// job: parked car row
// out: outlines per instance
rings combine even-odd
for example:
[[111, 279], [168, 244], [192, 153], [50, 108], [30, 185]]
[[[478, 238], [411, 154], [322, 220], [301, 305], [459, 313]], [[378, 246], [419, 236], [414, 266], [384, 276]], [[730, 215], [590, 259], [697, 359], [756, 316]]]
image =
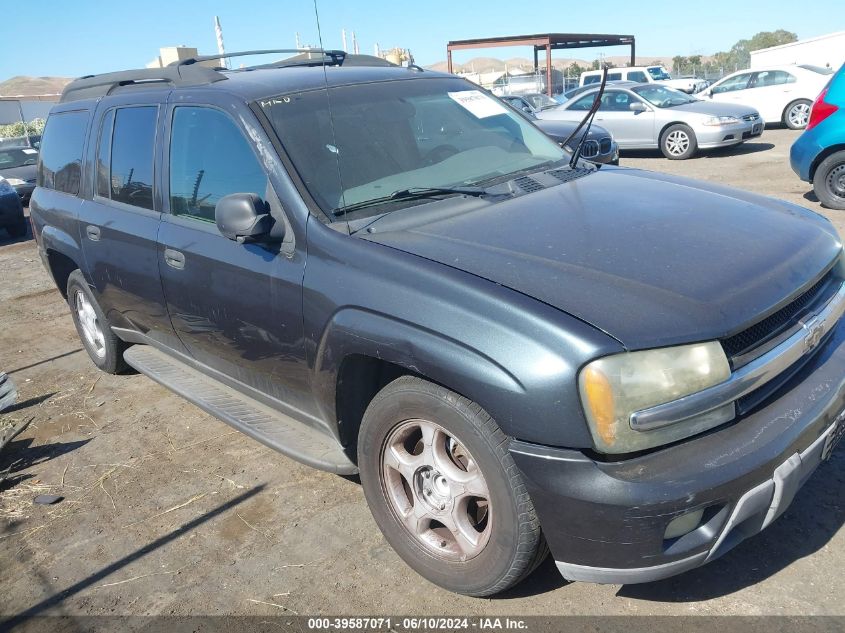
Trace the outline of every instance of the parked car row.
[[[690, 94], [703, 89], [707, 85], [705, 81], [696, 77], [673, 78], [662, 65], [631, 67], [612, 68], [608, 70], [607, 81], [626, 81], [638, 83], [658, 83]], [[584, 71], [579, 77], [579, 87], [600, 83], [603, 70]]]
[[[605, 89], [595, 121], [601, 126], [610, 131], [621, 149], [660, 149], [667, 158], [674, 160], [691, 158], [698, 150], [732, 146], [761, 135], [764, 125], [759, 113], [753, 108], [736, 104], [709, 103], [658, 83], [615, 82]], [[556, 107], [539, 111], [536, 116], [542, 121], [580, 121], [592, 105], [600, 87], [596, 86]]]
[[[558, 107], [558, 103], [546, 95], [537, 93], [531, 93], [521, 96], [511, 95], [500, 98], [533, 121], [539, 128], [561, 145], [574, 152], [581, 139], [581, 134], [570, 140], [579, 123], [573, 121], [551, 120], [539, 118], [538, 114], [546, 110]], [[610, 131], [598, 125], [592, 125], [581, 147], [580, 156], [597, 164], [612, 164], [617, 165], [619, 161], [619, 148]]]

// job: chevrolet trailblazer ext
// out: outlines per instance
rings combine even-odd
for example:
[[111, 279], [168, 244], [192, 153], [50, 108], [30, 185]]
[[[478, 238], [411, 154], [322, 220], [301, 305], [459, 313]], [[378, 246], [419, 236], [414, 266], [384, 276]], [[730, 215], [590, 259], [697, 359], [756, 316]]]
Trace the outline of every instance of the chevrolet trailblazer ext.
[[711, 562], [776, 519], [843, 434], [845, 401], [845, 268], [840, 240], [830, 222], [802, 207], [732, 189], [650, 172], [580, 163], [510, 108], [461, 78], [414, 68], [381, 67], [332, 51], [312, 53], [233, 72], [184, 61], [179, 66], [85, 77], [70, 84], [47, 121], [31, 215], [40, 254], [68, 305], [92, 362], [108, 373], [131, 366], [266, 445], [316, 468], [360, 477], [368, 504], [385, 537], [407, 563], [430, 581], [475, 597], [498, 593], [523, 579], [551, 552], [564, 578], [605, 583], [647, 583]]

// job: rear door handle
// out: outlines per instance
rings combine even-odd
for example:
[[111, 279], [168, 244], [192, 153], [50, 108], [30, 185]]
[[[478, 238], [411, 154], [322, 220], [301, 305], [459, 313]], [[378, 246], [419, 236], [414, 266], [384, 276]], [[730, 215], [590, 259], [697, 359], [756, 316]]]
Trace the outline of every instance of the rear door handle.
[[166, 264], [175, 269], [184, 269], [185, 263], [185, 257], [183, 253], [172, 249], [166, 248], [164, 251], [164, 257]]
[[99, 241], [101, 236], [100, 228], [96, 226], [90, 225], [86, 227], [86, 233], [88, 238], [93, 241]]

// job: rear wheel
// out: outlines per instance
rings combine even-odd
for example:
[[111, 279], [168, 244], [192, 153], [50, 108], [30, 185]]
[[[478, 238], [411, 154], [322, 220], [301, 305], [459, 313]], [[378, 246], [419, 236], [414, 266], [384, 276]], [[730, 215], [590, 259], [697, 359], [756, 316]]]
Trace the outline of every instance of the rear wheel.
[[389, 384], [372, 400], [364, 416], [359, 437], [359, 469], [364, 492], [376, 522], [389, 543], [412, 568], [432, 582], [451, 591], [476, 596], [487, 596], [507, 589], [528, 575], [548, 553], [530, 497], [507, 449], [507, 438], [490, 416], [476, 404], [440, 386], [407, 375]]
[[783, 122], [788, 128], [796, 130], [799, 129], [804, 129], [807, 125], [812, 104], [810, 100], [803, 99], [792, 102], [788, 105], [784, 111], [782, 118]]
[[813, 180], [814, 191], [821, 202], [826, 206], [833, 209], [845, 210], [845, 151], [840, 151], [826, 158], [817, 168]]
[[128, 346], [113, 333], [103, 312], [90, 289], [81, 271], [75, 270], [68, 276], [67, 299], [76, 328], [82, 342], [91, 359], [98, 368], [107, 373], [116, 374], [125, 370], [127, 366], [123, 358], [123, 352]]
[[697, 141], [694, 133], [691, 128], [683, 124], [675, 124], [666, 129], [661, 137], [660, 146], [662, 152], [667, 159], [674, 160], [682, 160], [687, 159], [693, 156], [697, 149]]

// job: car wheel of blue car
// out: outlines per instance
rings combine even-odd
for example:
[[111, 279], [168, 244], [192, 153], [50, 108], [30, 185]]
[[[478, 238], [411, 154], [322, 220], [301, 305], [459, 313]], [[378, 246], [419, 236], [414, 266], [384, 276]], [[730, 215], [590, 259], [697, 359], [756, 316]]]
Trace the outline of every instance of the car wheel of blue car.
[[832, 209], [845, 210], [845, 151], [840, 151], [826, 158], [817, 168], [813, 180], [815, 193], [824, 206]]

